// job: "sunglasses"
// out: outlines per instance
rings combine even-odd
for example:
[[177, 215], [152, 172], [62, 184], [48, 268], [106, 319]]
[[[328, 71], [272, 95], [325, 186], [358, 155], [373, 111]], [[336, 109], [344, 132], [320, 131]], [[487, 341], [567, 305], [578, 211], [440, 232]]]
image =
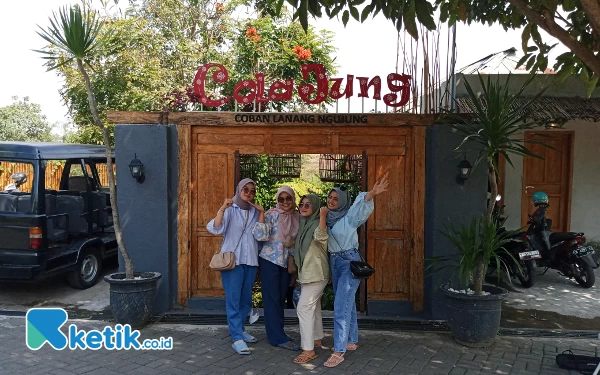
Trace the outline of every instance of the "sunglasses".
[[254, 189], [249, 189], [246, 187], [245, 187], [241, 190], [246, 194], [250, 195], [254, 195], [256, 194], [256, 190]]
[[347, 187], [343, 185], [337, 184], [336, 185], [335, 183], [334, 188], [338, 188], [342, 191], [346, 191], [347, 189]]
[[287, 202], [291, 202], [293, 200], [291, 196], [288, 195], [288, 196], [284, 198], [285, 197], [278, 197], [277, 201], [280, 203]]
[[307, 209], [311, 207], [312, 206], [310, 202], [305, 202], [307, 203], [301, 203], [297, 206], [301, 209], [305, 208]]

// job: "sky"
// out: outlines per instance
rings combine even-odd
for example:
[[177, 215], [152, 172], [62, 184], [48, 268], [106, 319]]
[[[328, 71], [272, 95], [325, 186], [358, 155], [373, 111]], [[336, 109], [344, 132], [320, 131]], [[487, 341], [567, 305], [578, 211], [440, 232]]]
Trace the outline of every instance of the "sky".
[[[49, 24], [48, 17], [62, 6], [78, 2], [66, 0], [22, 0], [3, 3], [0, 15], [0, 35], [4, 35], [0, 41], [0, 47], [3, 57], [0, 61], [0, 107], [12, 104], [12, 96], [29, 97], [31, 102], [38, 103], [51, 124], [68, 121], [68, 114], [59, 94], [61, 81], [55, 72], [46, 72], [40, 54], [31, 50], [43, 48], [44, 42], [36, 32], [38, 24], [44, 27]], [[395, 71], [396, 59], [397, 31], [390, 21], [379, 15], [374, 19], [368, 19], [362, 25], [351, 18], [346, 28], [338, 19], [311, 20], [310, 23], [318, 29], [328, 29], [336, 34], [334, 44], [337, 48], [336, 61], [340, 67], [337, 77], [344, 77], [348, 74], [370, 77], [377, 75], [384, 77]], [[488, 27], [480, 24], [468, 26], [459, 23], [457, 34], [457, 68], [465, 66], [490, 54], [514, 47], [520, 50], [521, 40], [521, 30], [510, 30], [506, 32], [499, 26]], [[445, 64], [447, 53], [441, 50], [441, 63]], [[445, 45], [447, 35], [444, 29], [441, 39]], [[561, 46], [553, 55], [565, 52], [565, 48]], [[368, 102], [365, 106], [365, 112], [374, 106]], [[547, 42], [552, 42], [552, 38], [546, 37]], [[359, 103], [353, 103], [354, 110]]]

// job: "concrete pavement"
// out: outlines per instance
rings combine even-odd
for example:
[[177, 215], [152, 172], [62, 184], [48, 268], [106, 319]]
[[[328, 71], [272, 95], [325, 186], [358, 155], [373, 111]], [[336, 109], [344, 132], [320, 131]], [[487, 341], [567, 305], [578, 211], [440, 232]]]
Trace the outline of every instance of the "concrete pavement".
[[[252, 354], [247, 356], [236, 355], [231, 348], [231, 343], [226, 326], [204, 326], [165, 324], [152, 324], [141, 330], [141, 339], [165, 337], [174, 337], [174, 347], [171, 351], [117, 350], [54, 350], [47, 344], [37, 351], [28, 350], [25, 343], [25, 318], [0, 316], [0, 374], [45, 374], [62, 375], [75, 374], [98, 375], [121, 374], [305, 374], [343, 374], [464, 375], [487, 374], [545, 375], [574, 374], [579, 372], [563, 370], [555, 366], [555, 355], [569, 348], [578, 354], [599, 355], [599, 340], [579, 339], [499, 337], [493, 347], [485, 350], [465, 348], [455, 343], [447, 333], [398, 333], [371, 331], [361, 331], [359, 346], [357, 352], [348, 352], [345, 360], [338, 368], [330, 369], [323, 366], [329, 354], [326, 350], [318, 350], [319, 358], [306, 365], [293, 364], [292, 359], [299, 353], [269, 346], [262, 326], [249, 326], [247, 330], [259, 339], [259, 343], [249, 344]], [[113, 324], [99, 321], [70, 320], [63, 328], [74, 322], [80, 330], [100, 329]], [[299, 342], [298, 330], [288, 329], [288, 333]], [[333, 338], [329, 335], [324, 340], [325, 345], [330, 346]]]

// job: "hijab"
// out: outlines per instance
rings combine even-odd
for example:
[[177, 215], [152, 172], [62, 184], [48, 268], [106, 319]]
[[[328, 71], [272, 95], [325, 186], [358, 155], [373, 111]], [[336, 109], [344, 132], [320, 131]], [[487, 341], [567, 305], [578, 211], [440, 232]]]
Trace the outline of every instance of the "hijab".
[[300, 201], [307, 197], [310, 202], [314, 212], [308, 217], [300, 216], [300, 227], [298, 235], [295, 242], [295, 255], [298, 265], [302, 265], [310, 244], [313, 239], [314, 232], [319, 225], [320, 219], [320, 200], [318, 196], [314, 194], [309, 194], [302, 197]]
[[243, 200], [240, 195], [241, 191], [245, 185], [246, 185], [250, 183], [254, 184], [256, 188], [256, 184], [252, 179], [248, 178], [244, 178], [246, 179], [243, 179], [238, 183], [236, 193], [232, 200], [237, 205], [243, 210], [249, 210], [251, 206], [250, 203]]
[[338, 195], [338, 207], [333, 210], [329, 210], [327, 217], [327, 227], [331, 228], [341, 219], [346, 215], [350, 207], [350, 195], [347, 189], [343, 190], [339, 187], [334, 187], [329, 193], [336, 191]]
[[[293, 238], [297, 236], [299, 228], [299, 218], [300, 216], [296, 209], [295, 193], [291, 187], [283, 185], [278, 190], [276, 194], [276, 199], [277, 203], [275, 208], [272, 210], [278, 213], [278, 228], [277, 239], [285, 242], [287, 234]], [[287, 211], [282, 209], [278, 201], [279, 195], [284, 192], [290, 195], [292, 199], [292, 207]]]

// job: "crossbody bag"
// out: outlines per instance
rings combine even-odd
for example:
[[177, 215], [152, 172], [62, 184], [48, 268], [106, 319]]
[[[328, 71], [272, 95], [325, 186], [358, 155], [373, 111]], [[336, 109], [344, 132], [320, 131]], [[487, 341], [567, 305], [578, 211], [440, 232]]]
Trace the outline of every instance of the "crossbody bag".
[[[234, 269], [236, 265], [235, 252], [240, 243], [243, 236], [244, 235], [249, 218], [250, 211], [248, 209], [245, 222], [240, 238], [237, 243], [235, 248], [232, 251], [222, 252], [222, 248], [214, 254], [209, 265], [210, 269], [214, 271], [223, 271], [230, 270]], [[225, 237], [222, 241], [224, 242]]]
[[[358, 251], [361, 261], [350, 261], [350, 268], [353, 278], [359, 278], [357, 279], [363, 278], [365, 279], [371, 276], [375, 271], [375, 269], [367, 263]], [[339, 248], [343, 250], [339, 243], [333, 234], [333, 228], [331, 228], [330, 235], [334, 240], [337, 244]]]

